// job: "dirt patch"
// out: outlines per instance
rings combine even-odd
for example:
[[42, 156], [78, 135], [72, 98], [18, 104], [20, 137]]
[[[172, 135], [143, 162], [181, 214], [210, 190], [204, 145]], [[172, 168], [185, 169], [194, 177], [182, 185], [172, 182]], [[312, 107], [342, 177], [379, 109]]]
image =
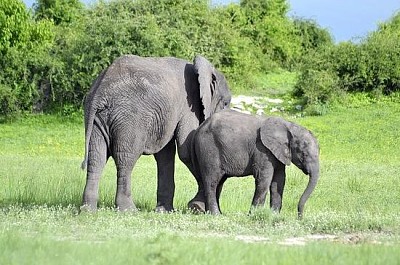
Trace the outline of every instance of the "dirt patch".
[[280, 245], [289, 246], [304, 246], [310, 243], [318, 241], [331, 242], [336, 242], [342, 244], [360, 244], [364, 243], [373, 244], [381, 244], [383, 243], [378, 241], [370, 238], [366, 235], [360, 234], [346, 234], [341, 236], [329, 234], [312, 234], [314, 235], [309, 235], [298, 237], [292, 237], [281, 240], [276, 241], [266, 237], [259, 236], [243, 235], [239, 235], [235, 237], [235, 240], [242, 241], [246, 243], [276, 243]]
[[327, 235], [320, 234], [316, 234], [314, 235], [310, 235], [302, 237], [296, 237], [284, 239], [283, 241], [278, 242], [278, 244], [283, 245], [292, 245], [303, 246], [307, 244], [308, 242], [317, 241], [322, 241], [320, 240], [329, 241], [333, 241], [337, 239], [337, 236], [333, 235], [325, 234]]
[[244, 241], [242, 242], [249, 243], [263, 243], [268, 242], [271, 240], [265, 237], [258, 236], [240, 235], [239, 235], [235, 237], [235, 240]]
[[382, 242], [376, 240], [369, 237], [365, 235], [359, 234], [348, 234], [339, 239], [339, 240], [341, 243], [350, 244], [359, 244], [363, 243], [376, 244], [382, 244]]
[[[334, 241], [338, 239], [338, 237], [334, 235], [333, 235], [314, 234], [316, 235], [309, 235], [301, 237], [295, 237], [287, 238], [277, 242], [277, 243], [281, 245], [296, 246], [303, 246], [310, 242], [323, 240], [326, 241]], [[235, 237], [235, 240], [242, 241], [246, 243], [273, 243], [275, 242], [266, 237], [258, 236], [243, 235], [239, 235]]]

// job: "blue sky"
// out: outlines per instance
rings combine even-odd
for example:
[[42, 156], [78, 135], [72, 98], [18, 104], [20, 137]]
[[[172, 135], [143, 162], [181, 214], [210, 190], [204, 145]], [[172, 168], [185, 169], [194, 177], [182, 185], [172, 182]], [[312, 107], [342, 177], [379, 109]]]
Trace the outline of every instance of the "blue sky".
[[[332, 34], [337, 42], [349, 40], [357, 40], [357, 38], [365, 36], [369, 32], [375, 30], [378, 23], [388, 20], [396, 11], [400, 11], [400, 0], [289, 0], [291, 7], [290, 14], [297, 16], [316, 20], [319, 25], [329, 30]], [[218, 4], [225, 4], [235, 1], [229, 0], [214, 0], [211, 2]], [[24, 0], [27, 6], [31, 6], [34, 0]], [[96, 0], [82, 0], [85, 2], [92, 2]]]
[[391, 18], [396, 11], [400, 11], [400, 0], [311, 0], [290, 0], [291, 9], [291, 14], [302, 17], [309, 18], [316, 20], [320, 26], [328, 29], [333, 35], [337, 42], [346, 40], [350, 40], [354, 38], [365, 36], [368, 32], [376, 30], [378, 23], [386, 21]]

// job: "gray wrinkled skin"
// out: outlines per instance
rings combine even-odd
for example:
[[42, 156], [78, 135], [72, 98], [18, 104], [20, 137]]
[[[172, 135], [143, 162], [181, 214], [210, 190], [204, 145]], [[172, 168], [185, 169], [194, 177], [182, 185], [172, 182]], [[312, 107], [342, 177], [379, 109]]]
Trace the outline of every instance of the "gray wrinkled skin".
[[180, 159], [191, 169], [190, 150], [191, 134], [207, 117], [229, 105], [231, 97], [225, 78], [203, 57], [197, 56], [193, 63], [175, 58], [147, 58], [130, 55], [126, 55], [117, 59], [106, 69], [100, 74], [93, 84], [84, 102], [85, 116], [85, 158], [82, 164], [82, 168], [87, 167], [87, 177], [81, 210], [94, 211], [97, 207], [99, 180], [103, 169], [110, 155], [114, 160], [117, 170], [117, 188], [115, 200], [116, 207], [121, 211], [137, 209], [131, 197], [131, 173], [138, 158], [143, 154], [153, 154], [157, 163], [157, 175], [158, 179], [156, 211], [173, 211], [173, 200], [175, 187], [174, 180], [174, 158], [177, 149]]
[[279, 212], [282, 206], [282, 199], [286, 176], [284, 168], [292, 162], [306, 174], [310, 176], [308, 184], [298, 204], [298, 217], [302, 217], [304, 205], [315, 187], [319, 177], [319, 147], [317, 141], [311, 132], [298, 125], [277, 117], [259, 117], [241, 113], [231, 110], [225, 110], [215, 114], [201, 125], [194, 134], [192, 144], [192, 159], [196, 178], [199, 185], [199, 191], [196, 199], [189, 202], [189, 207], [201, 212], [207, 211], [213, 214], [221, 214], [219, 199], [223, 185], [227, 178], [235, 176], [242, 176], [253, 175], [255, 179], [255, 191], [251, 207], [263, 206], [269, 189], [270, 192], [270, 207]]

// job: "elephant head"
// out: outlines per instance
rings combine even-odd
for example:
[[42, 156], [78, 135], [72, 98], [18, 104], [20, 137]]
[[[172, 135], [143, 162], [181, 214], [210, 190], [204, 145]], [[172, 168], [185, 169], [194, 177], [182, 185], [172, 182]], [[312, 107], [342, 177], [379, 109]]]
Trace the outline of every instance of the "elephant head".
[[276, 158], [282, 163], [286, 165], [290, 165], [292, 161], [298, 168], [302, 170], [304, 174], [309, 175], [309, 182], [298, 203], [298, 215], [300, 219], [303, 213], [304, 205], [315, 187], [319, 178], [319, 147], [316, 139], [310, 131], [296, 124], [289, 122], [277, 117], [269, 117], [264, 123], [260, 129], [260, 137], [264, 146], [269, 149]]
[[231, 95], [226, 81], [224, 76], [217, 70], [213, 66], [208, 60], [203, 57], [198, 55], [194, 60], [194, 67], [198, 77], [200, 93], [200, 97], [203, 104], [204, 110], [204, 120], [211, 116], [214, 113], [226, 108], [228, 108], [231, 100]]

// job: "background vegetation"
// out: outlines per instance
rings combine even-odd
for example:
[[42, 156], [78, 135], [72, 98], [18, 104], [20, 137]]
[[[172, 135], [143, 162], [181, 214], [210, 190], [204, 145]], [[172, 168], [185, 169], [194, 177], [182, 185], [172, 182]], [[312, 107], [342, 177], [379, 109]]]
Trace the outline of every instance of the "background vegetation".
[[68, 115], [80, 109], [83, 98], [95, 77], [117, 57], [127, 53], [145, 56], [174, 56], [190, 60], [197, 54], [203, 54], [226, 74], [235, 94], [268, 94], [271, 89], [265, 81], [270, 74], [290, 72], [298, 76], [294, 95], [302, 100], [302, 105], [319, 106], [329, 104], [339, 95], [349, 92], [369, 91], [375, 96], [397, 92], [400, 86], [400, 53], [400, 14], [396, 14], [388, 21], [380, 25], [378, 29], [356, 43], [350, 42], [335, 44], [329, 32], [314, 21], [303, 18], [294, 18], [287, 15], [290, 7], [286, 0], [245, 0], [225, 6], [211, 6], [208, 0], [125, 0], [97, 1], [87, 6], [76, 0], [38, 0], [29, 11], [21, 0], [5, 0], [0, 3], [0, 83], [0, 114], [2, 118], [22, 112], [58, 112]]

